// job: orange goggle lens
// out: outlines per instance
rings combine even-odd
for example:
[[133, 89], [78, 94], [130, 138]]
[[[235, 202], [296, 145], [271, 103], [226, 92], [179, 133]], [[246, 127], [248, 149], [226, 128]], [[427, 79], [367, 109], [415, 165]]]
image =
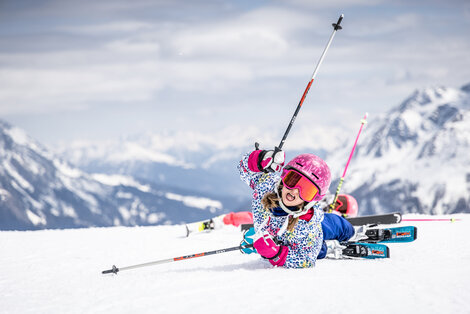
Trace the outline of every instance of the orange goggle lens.
[[293, 170], [289, 170], [287, 174], [282, 179], [283, 183], [287, 188], [292, 189], [296, 188], [299, 190], [300, 198], [307, 202], [311, 202], [314, 198], [319, 192], [318, 187], [311, 181], [303, 175], [298, 172]]

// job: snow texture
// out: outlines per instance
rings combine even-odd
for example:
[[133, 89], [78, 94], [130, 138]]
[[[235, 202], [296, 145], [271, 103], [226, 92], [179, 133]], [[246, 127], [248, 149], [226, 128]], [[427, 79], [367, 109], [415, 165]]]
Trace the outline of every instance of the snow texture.
[[[466, 239], [470, 224], [470, 214], [452, 216], [463, 220], [454, 222], [422, 222], [401, 224], [418, 226], [418, 239], [412, 243], [389, 244], [392, 258], [385, 260], [319, 260], [315, 268], [305, 269], [273, 268], [256, 254], [244, 255], [236, 251], [120, 272], [118, 275], [102, 275], [101, 271], [110, 268], [113, 264], [120, 267], [234, 246], [240, 243], [242, 234], [236, 227], [227, 227], [207, 233], [195, 234], [186, 239], [185, 226], [123, 227], [30, 231], [0, 231], [0, 313], [234, 313], [463, 313], [468, 313], [470, 308], [468, 289], [470, 282], [470, 249]], [[417, 216], [405, 215], [404, 218], [442, 218], [445, 216]]]

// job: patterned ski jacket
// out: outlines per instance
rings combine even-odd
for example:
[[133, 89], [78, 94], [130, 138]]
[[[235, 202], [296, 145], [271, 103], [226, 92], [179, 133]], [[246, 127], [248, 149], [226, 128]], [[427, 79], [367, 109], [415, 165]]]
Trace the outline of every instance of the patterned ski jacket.
[[248, 165], [248, 161], [250, 153], [246, 153], [238, 165], [241, 179], [253, 189], [252, 209], [255, 232], [266, 231], [272, 236], [275, 237], [288, 247], [288, 252], [285, 264], [283, 266], [289, 268], [298, 268], [313, 267], [315, 263], [322, 246], [323, 238], [323, 233], [321, 223], [324, 217], [323, 211], [318, 204], [315, 204], [312, 209], [300, 218], [293, 231], [286, 231], [279, 235], [277, 234], [289, 216], [274, 216], [270, 210], [263, 208], [261, 201], [263, 197], [266, 193], [274, 191], [280, 179], [280, 173], [275, 173], [253, 172]]

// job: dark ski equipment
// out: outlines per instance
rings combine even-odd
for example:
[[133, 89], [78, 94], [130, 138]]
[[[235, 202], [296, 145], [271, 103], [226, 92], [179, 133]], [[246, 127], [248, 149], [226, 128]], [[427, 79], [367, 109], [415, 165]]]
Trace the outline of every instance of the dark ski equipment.
[[401, 222], [402, 218], [401, 213], [395, 212], [397, 213], [391, 213], [379, 215], [361, 216], [360, 217], [346, 218], [352, 225], [356, 226], [372, 224], [395, 224]]
[[393, 243], [398, 243], [411, 242], [417, 239], [417, 227], [413, 226], [402, 226], [404, 227], [384, 228], [372, 228], [366, 230], [365, 235], [369, 238], [360, 240], [358, 242], [379, 243], [377, 242], [384, 243], [382, 242]]
[[364, 258], [369, 259], [386, 258], [390, 258], [390, 250], [386, 245], [377, 243], [359, 243], [343, 242], [342, 245], [347, 247], [342, 251], [342, 255], [347, 258]]
[[[401, 222], [402, 218], [400, 213], [396, 212], [398, 213], [393, 213], [378, 215], [362, 216], [350, 218], [345, 218], [354, 226], [368, 225], [389, 224], [395, 224]], [[241, 231], [247, 230], [253, 226], [253, 224], [241, 224]]]

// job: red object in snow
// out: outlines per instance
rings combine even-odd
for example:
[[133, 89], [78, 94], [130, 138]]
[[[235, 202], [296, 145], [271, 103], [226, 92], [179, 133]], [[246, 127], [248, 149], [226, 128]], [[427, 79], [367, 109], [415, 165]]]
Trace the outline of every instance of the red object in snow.
[[253, 222], [253, 216], [251, 212], [246, 211], [244, 212], [232, 212], [228, 214], [225, 215], [223, 219], [224, 224], [229, 225], [233, 225], [237, 227], [242, 224], [252, 224]]

